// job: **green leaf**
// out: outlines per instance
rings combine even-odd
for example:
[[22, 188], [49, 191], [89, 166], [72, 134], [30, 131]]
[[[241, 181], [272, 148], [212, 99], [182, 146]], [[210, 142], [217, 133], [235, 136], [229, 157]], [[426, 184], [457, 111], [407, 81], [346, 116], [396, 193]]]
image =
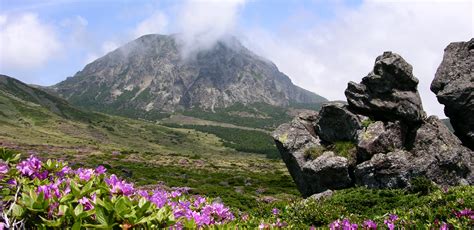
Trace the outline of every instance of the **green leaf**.
[[114, 208], [115, 206], [115, 211], [123, 218], [126, 213], [130, 210], [130, 208], [127, 204], [126, 199], [128, 199], [124, 197], [120, 197], [116, 202]]
[[21, 217], [23, 215], [24, 211], [23, 207], [22, 207], [19, 205], [15, 203], [14, 203], [11, 208], [12, 208], [12, 212], [13, 216], [17, 217]]
[[81, 220], [80, 220], [76, 222], [75, 222], [72, 227], [71, 230], [80, 230], [81, 228]]
[[104, 210], [100, 207], [95, 206], [97, 207], [95, 207], [96, 215], [96, 220], [102, 225], [108, 226], [108, 219], [106, 215]]
[[85, 184], [81, 191], [81, 196], [85, 196], [91, 189], [93, 185], [93, 180], [90, 180], [89, 182]]
[[80, 195], [80, 191], [81, 191], [78, 186], [78, 185], [75, 181], [71, 181], [70, 186], [72, 194], [76, 197], [79, 197]]
[[45, 225], [48, 227], [60, 227], [62, 224], [63, 218], [61, 218], [53, 220], [49, 220], [44, 218], [45, 217], [40, 216], [40, 217]]
[[65, 215], [67, 212], [69, 207], [66, 205], [60, 205], [58, 209], [58, 212], [63, 215]]
[[74, 210], [74, 213], [76, 217], [80, 215], [83, 211], [83, 206], [82, 204], [78, 204]]
[[74, 199], [74, 196], [72, 194], [68, 194], [62, 197], [61, 198], [59, 201], [60, 203], [64, 203], [68, 201], [70, 201]]

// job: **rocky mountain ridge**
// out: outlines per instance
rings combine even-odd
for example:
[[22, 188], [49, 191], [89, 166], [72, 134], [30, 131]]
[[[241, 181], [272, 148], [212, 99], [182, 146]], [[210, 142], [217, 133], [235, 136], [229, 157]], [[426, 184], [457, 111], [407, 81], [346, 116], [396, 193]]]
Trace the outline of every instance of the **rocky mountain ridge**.
[[165, 112], [172, 112], [182, 109], [199, 108], [210, 111], [237, 103], [248, 104], [261, 102], [277, 106], [286, 106], [292, 103], [315, 103], [326, 101], [326, 99], [292, 84], [291, 80], [272, 63], [254, 54], [233, 38], [217, 42], [212, 48], [198, 52], [195, 56], [183, 59], [180, 52], [181, 47], [175, 35], [160, 35], [152, 34], [143, 36], [88, 64], [82, 71], [60, 83], [51, 87], [51, 89], [75, 105], [100, 110], [108, 109], [117, 110], [136, 110], [146, 112], [154, 111]]
[[336, 102], [324, 104], [320, 112], [302, 113], [291, 122], [282, 125], [273, 132], [273, 136], [283, 159], [299, 190], [305, 197], [328, 190], [348, 188], [355, 185], [373, 188], [402, 188], [410, 186], [413, 179], [423, 177], [443, 186], [474, 184], [474, 152], [462, 145], [461, 141], [435, 116], [426, 117], [417, 89], [418, 81], [412, 74], [412, 67], [399, 55], [389, 51], [376, 58], [374, 69], [359, 83], [350, 82], [345, 92], [348, 104]]

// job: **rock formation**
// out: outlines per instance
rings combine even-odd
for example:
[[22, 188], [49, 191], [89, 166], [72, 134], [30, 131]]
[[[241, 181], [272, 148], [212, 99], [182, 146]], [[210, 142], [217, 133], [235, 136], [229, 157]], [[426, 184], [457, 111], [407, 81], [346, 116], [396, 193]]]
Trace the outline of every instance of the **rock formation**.
[[462, 145], [460, 140], [435, 116], [426, 117], [417, 89], [418, 80], [412, 75], [412, 67], [400, 55], [390, 52], [386, 52], [376, 58], [374, 70], [364, 78], [360, 84], [350, 82], [345, 92], [349, 104], [337, 103], [328, 103], [323, 106], [320, 113], [304, 114], [296, 118], [292, 122], [282, 125], [272, 133], [284, 161], [303, 196], [307, 197], [319, 192], [350, 187], [355, 185], [366, 186], [373, 188], [403, 188], [409, 186], [414, 177], [425, 177], [440, 185], [474, 184], [474, 152]]
[[437, 96], [438, 101], [445, 106], [445, 114], [449, 117], [456, 134], [464, 144], [474, 150], [474, 70], [474, 38], [467, 42], [458, 42], [452, 43], [446, 47], [442, 63], [440, 64], [430, 88]]

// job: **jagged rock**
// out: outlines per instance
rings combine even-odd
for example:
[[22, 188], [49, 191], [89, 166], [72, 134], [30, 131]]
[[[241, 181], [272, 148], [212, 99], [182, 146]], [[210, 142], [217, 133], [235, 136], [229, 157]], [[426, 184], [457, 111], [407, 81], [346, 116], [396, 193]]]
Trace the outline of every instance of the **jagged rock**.
[[462, 146], [458, 138], [452, 134], [444, 124], [435, 116], [431, 116], [425, 120], [414, 132], [413, 139], [409, 149], [405, 150], [398, 150], [385, 154], [381, 153], [374, 155], [371, 159], [356, 166], [355, 174], [356, 184], [361, 185], [365, 185], [372, 188], [403, 188], [408, 186], [412, 178], [422, 176], [427, 178], [440, 185], [449, 185], [474, 184], [474, 152]]
[[413, 174], [423, 175], [435, 182], [439, 184], [447, 185], [470, 184], [474, 184], [474, 152], [463, 146], [458, 138], [435, 116], [430, 116], [416, 131], [414, 139], [413, 148], [409, 150], [412, 154]]
[[400, 55], [390, 52], [384, 52], [381, 56], [377, 57], [373, 71], [363, 78], [360, 84], [349, 82], [348, 86], [345, 92], [350, 108], [351, 108], [365, 115], [369, 115], [381, 120], [403, 120], [407, 122], [414, 123], [420, 122], [426, 116], [423, 110], [420, 96], [417, 91], [418, 80], [412, 75], [412, 66], [405, 61]]
[[362, 127], [361, 121], [366, 118], [362, 116], [357, 115], [352, 112], [348, 110], [347, 105], [337, 102], [330, 103], [324, 104], [321, 110], [315, 127], [317, 135], [323, 140], [327, 142], [333, 143], [337, 141], [353, 141], [356, 139], [357, 133]]
[[409, 152], [401, 150], [384, 154], [380, 153], [375, 155], [369, 160], [357, 165], [354, 172], [356, 184], [369, 187], [370, 188], [402, 188], [408, 186], [410, 177], [409, 167], [411, 163], [408, 159]]
[[394, 150], [403, 148], [404, 140], [404, 133], [403, 128], [400, 122], [388, 122], [385, 124], [381, 121], [376, 121], [376, 122], [369, 124], [367, 128], [359, 133], [357, 140], [358, 140], [357, 147], [357, 162], [362, 162], [370, 159], [374, 155], [378, 153], [387, 153]]
[[334, 152], [327, 151], [317, 158], [313, 160], [307, 161], [303, 167], [304, 174], [308, 177], [309, 182], [307, 186], [310, 186], [312, 193], [310, 194], [318, 193], [330, 189], [340, 189], [347, 188], [352, 186], [352, 181], [349, 174], [349, 162], [347, 158], [335, 155]]
[[[416, 88], [419, 81], [412, 75], [411, 66], [398, 55], [388, 52], [377, 58], [373, 72], [363, 79], [361, 84], [350, 83], [346, 93], [349, 106], [339, 103], [331, 103], [324, 105], [319, 114], [305, 114], [294, 119], [291, 123], [281, 125], [274, 134], [277, 145], [291, 174], [304, 197], [330, 189], [339, 189], [357, 185], [373, 188], [404, 188], [410, 186], [411, 180], [416, 177], [425, 177], [440, 185], [474, 184], [474, 152], [462, 145], [460, 140], [435, 116], [427, 118], [422, 108], [420, 99]], [[334, 152], [327, 151], [330, 145], [339, 141], [353, 141], [357, 146], [357, 159], [336, 156]], [[311, 157], [307, 157], [306, 150]]]
[[466, 146], [474, 150], [474, 62], [474, 38], [467, 42], [459, 42], [451, 43], [446, 47], [442, 63], [439, 66], [434, 79], [431, 85], [431, 91], [435, 93], [439, 102], [445, 105], [445, 114], [449, 117], [456, 134]]
[[303, 196], [308, 196], [315, 193], [308, 184], [312, 179], [303, 172], [303, 167], [307, 160], [305, 159], [304, 152], [307, 149], [316, 146], [320, 146], [320, 140], [314, 133], [314, 128], [312, 124], [316, 121], [317, 115], [316, 112], [311, 114], [302, 115], [293, 119], [290, 123], [286, 123], [279, 126], [272, 134], [279, 152], [299, 190]]

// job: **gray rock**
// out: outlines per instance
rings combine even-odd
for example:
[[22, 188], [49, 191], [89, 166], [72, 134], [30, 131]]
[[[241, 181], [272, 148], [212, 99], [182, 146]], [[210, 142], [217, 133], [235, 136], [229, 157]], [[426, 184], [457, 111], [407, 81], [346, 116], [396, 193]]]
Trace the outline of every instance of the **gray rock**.
[[423, 175], [440, 185], [457, 185], [465, 183], [474, 184], [474, 152], [467, 148], [461, 145], [460, 140], [435, 116], [430, 116], [416, 131], [413, 146], [409, 151], [412, 155], [411, 160], [413, 174], [418, 175]]
[[474, 184], [474, 152], [463, 146], [457, 137], [449, 131], [447, 127], [435, 116], [431, 116], [425, 120], [414, 132], [413, 141], [407, 150], [396, 149], [395, 151], [384, 154], [383, 153], [375, 154], [370, 160], [357, 165], [354, 174], [357, 185], [365, 185], [372, 188], [403, 188], [408, 186], [411, 178], [422, 176], [427, 178], [440, 185], [449, 185]]
[[333, 143], [337, 141], [353, 141], [357, 138], [357, 133], [362, 127], [361, 121], [365, 118], [354, 113], [348, 110], [347, 105], [337, 102], [333, 102], [331, 103], [324, 104], [321, 110], [315, 127], [317, 135], [323, 140], [327, 142]]
[[330, 197], [334, 194], [334, 191], [332, 190], [326, 190], [326, 191], [315, 194], [312, 195], [303, 201], [303, 202], [307, 202], [313, 200], [314, 200], [318, 201], [322, 199], [326, 199]]
[[385, 124], [381, 121], [376, 121], [375, 123], [369, 124], [367, 128], [360, 132], [357, 139], [357, 162], [362, 162], [370, 159], [374, 155], [378, 153], [387, 153], [395, 150], [403, 148], [404, 142], [404, 133], [403, 128], [400, 122], [388, 122]]
[[315, 193], [309, 185], [311, 178], [303, 172], [303, 167], [307, 160], [305, 159], [304, 152], [307, 149], [316, 146], [320, 146], [320, 140], [314, 133], [314, 129], [312, 125], [316, 120], [317, 116], [317, 113], [298, 116], [289, 123], [281, 124], [272, 134], [272, 135], [278, 148], [282, 158], [286, 165], [290, 174], [295, 182], [299, 191], [305, 196], [309, 196]]
[[335, 155], [334, 152], [327, 151], [317, 158], [313, 160], [307, 161], [303, 167], [303, 172], [307, 177], [309, 181], [308, 185], [311, 187], [312, 194], [321, 192], [330, 189], [340, 189], [347, 188], [352, 186], [352, 180], [349, 174], [349, 162], [347, 158]]
[[377, 57], [373, 71], [363, 78], [360, 84], [349, 82], [348, 86], [345, 92], [350, 108], [365, 115], [369, 115], [381, 120], [402, 120], [406, 122], [413, 123], [419, 122], [427, 116], [422, 107], [421, 99], [417, 91], [418, 80], [412, 75], [412, 66], [405, 61], [400, 55], [390, 52], [384, 52], [382, 56]]
[[366, 186], [370, 188], [402, 188], [408, 186], [410, 177], [410, 168], [409, 153], [402, 150], [397, 151], [384, 154], [376, 154], [368, 161], [366, 161], [356, 166], [354, 173], [355, 177], [355, 181], [357, 185]]
[[436, 95], [439, 102], [445, 105], [445, 114], [449, 117], [456, 134], [466, 146], [474, 150], [474, 38], [467, 42], [457, 42], [449, 44], [444, 51], [444, 55], [443, 60], [438, 69], [430, 88]]

